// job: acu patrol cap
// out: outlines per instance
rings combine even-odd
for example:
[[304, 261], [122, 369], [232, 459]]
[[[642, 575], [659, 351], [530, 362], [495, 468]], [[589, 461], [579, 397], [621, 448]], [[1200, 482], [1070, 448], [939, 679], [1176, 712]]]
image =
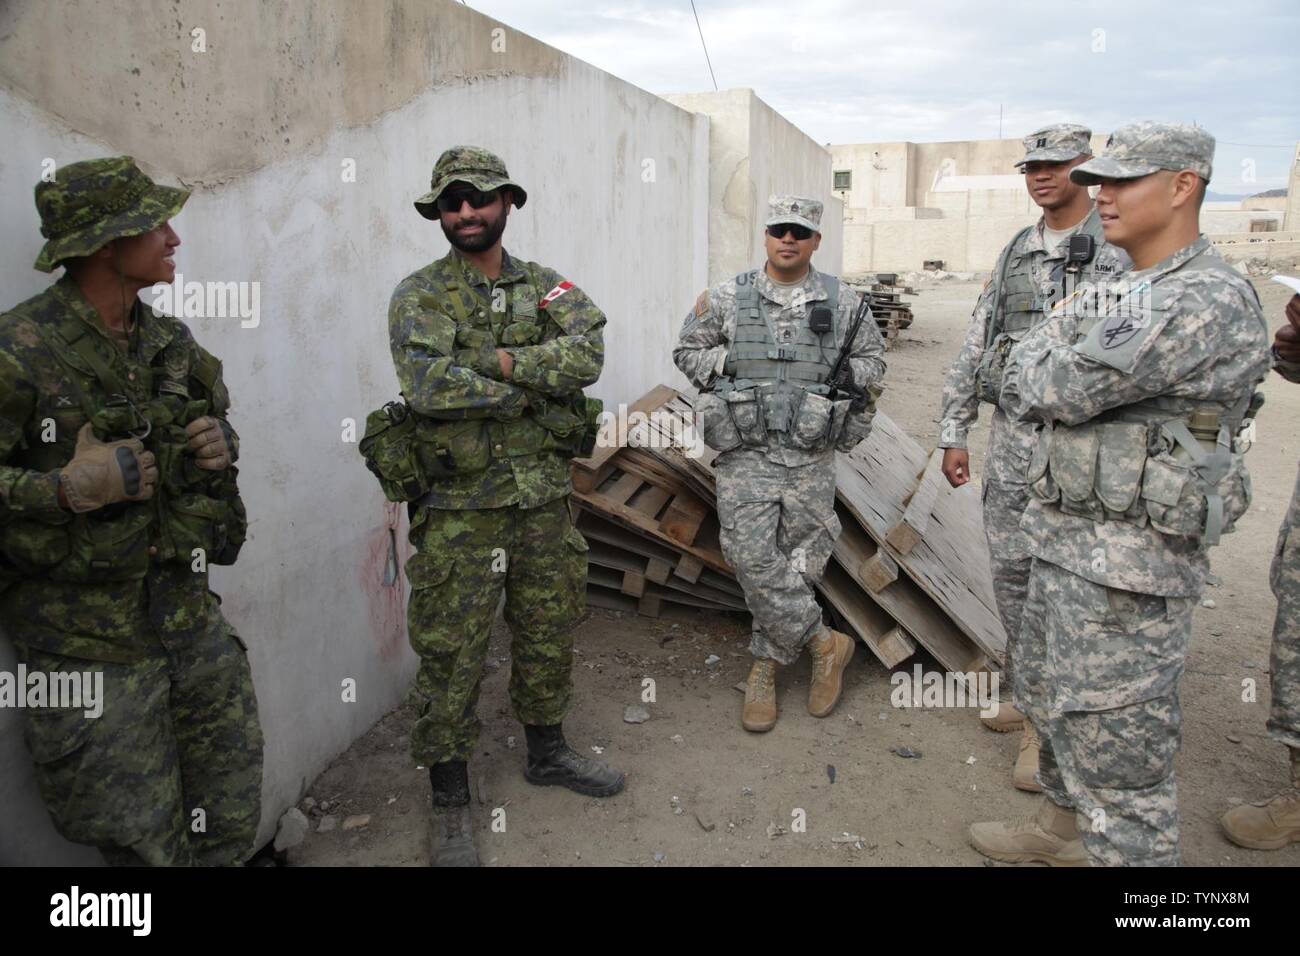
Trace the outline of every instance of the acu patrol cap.
[[771, 226], [781, 224], [798, 224], [820, 234], [820, 221], [824, 205], [819, 201], [810, 198], [788, 195], [774, 195], [769, 198], [770, 214], [764, 226]]
[[513, 191], [515, 208], [522, 208], [528, 198], [525, 190], [510, 178], [504, 162], [494, 154], [479, 147], [462, 145], [449, 148], [442, 153], [432, 171], [430, 191], [414, 202], [415, 208], [426, 219], [436, 220], [440, 218], [435, 201], [451, 183], [459, 181], [466, 182], [485, 193], [507, 186]]
[[159, 185], [142, 172], [130, 156], [120, 156], [76, 162], [58, 169], [54, 182], [41, 181], [35, 188], [35, 201], [41, 220], [41, 233], [47, 239], [34, 264], [35, 269], [50, 273], [65, 259], [91, 255], [116, 238], [140, 235], [160, 226], [178, 213], [190, 195], [190, 190]]
[[1081, 185], [1097, 185], [1104, 179], [1129, 179], [1142, 177], [1163, 169], [1175, 171], [1192, 170], [1207, 182], [1211, 177], [1215, 140], [1207, 131], [1192, 125], [1141, 121], [1118, 127], [1108, 139], [1102, 155], [1071, 169], [1071, 179]]
[[1028, 162], [1065, 162], [1083, 155], [1091, 155], [1092, 151], [1090, 143], [1091, 130], [1081, 125], [1064, 123], [1046, 126], [1021, 139], [1027, 154], [1014, 165], [1022, 169]]

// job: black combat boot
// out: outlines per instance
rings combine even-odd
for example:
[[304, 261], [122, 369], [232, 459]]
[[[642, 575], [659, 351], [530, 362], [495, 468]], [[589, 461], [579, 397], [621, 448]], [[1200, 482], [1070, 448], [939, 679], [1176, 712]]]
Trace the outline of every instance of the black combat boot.
[[474, 845], [472, 807], [468, 783], [467, 763], [463, 761], [450, 761], [431, 766], [429, 770], [432, 793], [432, 848], [430, 865], [434, 867], [475, 867], [481, 865]]
[[582, 794], [595, 797], [611, 796], [621, 791], [624, 785], [624, 775], [601, 762], [579, 755], [566, 744], [560, 724], [548, 726], [525, 726], [528, 753], [525, 774], [527, 781], [537, 785], [561, 785]]

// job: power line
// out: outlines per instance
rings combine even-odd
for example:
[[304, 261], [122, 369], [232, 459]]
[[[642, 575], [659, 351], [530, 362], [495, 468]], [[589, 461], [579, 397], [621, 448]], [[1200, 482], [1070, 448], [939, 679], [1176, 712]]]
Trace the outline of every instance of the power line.
[[713, 84], [716, 92], [718, 89], [716, 79], [711, 64], [699, 19], [695, 6], [694, 0], [691, 0], [692, 11], [694, 16], [704, 52]]

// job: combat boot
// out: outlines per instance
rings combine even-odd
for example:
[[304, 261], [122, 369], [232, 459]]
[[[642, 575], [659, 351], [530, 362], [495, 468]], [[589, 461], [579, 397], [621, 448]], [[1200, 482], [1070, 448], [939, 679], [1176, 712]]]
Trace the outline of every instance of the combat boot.
[[1088, 866], [1090, 861], [1077, 828], [1075, 810], [1061, 808], [1044, 796], [1035, 813], [1019, 821], [978, 823], [971, 825], [968, 831], [969, 842], [979, 852], [992, 859], [1010, 863], [1043, 862], [1053, 866]]
[[481, 864], [473, 840], [473, 814], [468, 782], [467, 762], [463, 761], [450, 761], [431, 766], [429, 770], [432, 793], [432, 848], [430, 865], [434, 867], [476, 867]]
[[1292, 786], [1266, 801], [1232, 808], [1223, 815], [1221, 822], [1226, 835], [1233, 842], [1245, 848], [1265, 850], [1278, 849], [1294, 842], [1300, 842], [1300, 749], [1290, 748]]
[[1037, 779], [1041, 741], [1031, 722], [1025, 720], [1019, 747], [1018, 756], [1013, 771], [1013, 784], [1016, 789], [1032, 793], [1042, 793], [1042, 788]]
[[527, 757], [524, 778], [536, 785], [561, 785], [586, 796], [601, 797], [613, 796], [623, 789], [625, 781], [624, 775], [603, 763], [578, 754], [567, 745], [560, 724], [546, 726], [526, 725]]
[[1024, 725], [1024, 715], [1008, 701], [999, 700], [995, 715], [988, 717], [981, 716], [982, 723], [989, 729], [999, 733], [1006, 733], [1022, 729]]
[[808, 699], [808, 712], [816, 717], [823, 718], [830, 714], [840, 699], [843, 686], [843, 674], [854, 653], [855, 647], [853, 639], [847, 634], [828, 628], [809, 642], [808, 646], [812, 661], [812, 676]]
[[776, 686], [776, 673], [777, 665], [774, 660], [761, 658], [754, 661], [748, 678], [742, 712], [742, 728], [752, 732], [768, 732], [774, 727], [777, 719]]

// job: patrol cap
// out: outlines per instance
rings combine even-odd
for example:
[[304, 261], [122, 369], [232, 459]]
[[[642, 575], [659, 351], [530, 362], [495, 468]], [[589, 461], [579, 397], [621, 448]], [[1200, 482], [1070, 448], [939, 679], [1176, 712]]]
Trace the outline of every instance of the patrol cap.
[[815, 232], [820, 232], [820, 221], [823, 210], [823, 203], [814, 199], [790, 195], [774, 195], [769, 198], [770, 214], [764, 225], [769, 226], [781, 224], [795, 224], [807, 227]]
[[1207, 182], [1211, 177], [1215, 140], [1206, 130], [1193, 125], [1140, 121], [1119, 127], [1110, 135], [1102, 154], [1072, 169], [1070, 174], [1073, 181], [1081, 185], [1096, 185], [1104, 179], [1128, 179], [1142, 177], [1163, 169], [1176, 171], [1191, 169]]
[[35, 269], [50, 273], [65, 259], [91, 255], [116, 238], [142, 235], [176, 216], [190, 195], [189, 190], [159, 185], [142, 172], [130, 155], [73, 162], [56, 170], [54, 181], [41, 181], [35, 188], [35, 201], [41, 221], [41, 234], [47, 239], [34, 264]]
[[1091, 155], [1092, 151], [1090, 142], [1091, 130], [1083, 125], [1063, 123], [1046, 126], [1024, 137], [1022, 142], [1026, 150], [1026, 155], [1014, 165], [1019, 168], [1030, 162], [1064, 162], [1083, 155]]
[[513, 191], [515, 208], [522, 208], [528, 198], [525, 190], [509, 177], [505, 164], [498, 156], [481, 147], [460, 145], [449, 148], [442, 153], [432, 170], [430, 191], [414, 202], [415, 208], [425, 218], [435, 220], [440, 218], [435, 201], [451, 183], [459, 181], [466, 182], [485, 192], [508, 186]]

